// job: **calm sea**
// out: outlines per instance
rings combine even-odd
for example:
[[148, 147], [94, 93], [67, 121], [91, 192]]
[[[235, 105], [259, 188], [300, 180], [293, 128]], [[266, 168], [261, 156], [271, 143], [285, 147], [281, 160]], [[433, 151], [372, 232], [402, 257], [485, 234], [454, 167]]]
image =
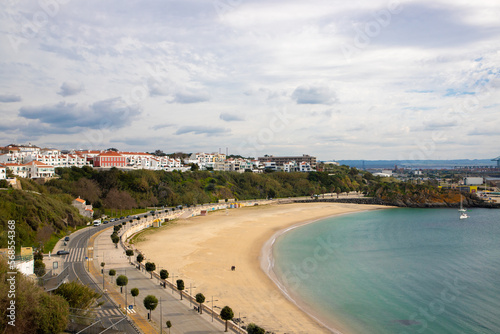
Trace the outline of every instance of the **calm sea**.
[[385, 334], [396, 333], [500, 333], [500, 210], [474, 209], [469, 211], [469, 219], [459, 220], [457, 209], [389, 209], [340, 216], [327, 219], [289, 231], [276, 240], [273, 251], [275, 273], [298, 302], [306, 307], [316, 316], [326, 322], [336, 319], [346, 328], [355, 333]]

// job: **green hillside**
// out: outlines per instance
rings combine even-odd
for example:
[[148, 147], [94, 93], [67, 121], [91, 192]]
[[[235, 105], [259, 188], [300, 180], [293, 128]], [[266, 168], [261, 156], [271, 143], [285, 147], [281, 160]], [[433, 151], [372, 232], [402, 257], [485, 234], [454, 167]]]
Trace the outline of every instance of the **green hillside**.
[[[34, 246], [39, 247], [41, 243], [45, 246], [53, 236], [61, 236], [65, 235], [67, 231], [86, 224], [87, 220], [80, 216], [77, 209], [71, 206], [71, 196], [63, 194], [56, 195], [48, 193], [44, 186], [31, 185], [32, 190], [18, 190], [12, 189], [0, 191], [0, 216], [2, 219], [0, 222], [0, 247], [7, 247], [7, 223], [10, 219], [15, 221], [16, 241], [16, 248], [18, 251], [21, 246]], [[27, 186], [27, 181], [22, 183]]]

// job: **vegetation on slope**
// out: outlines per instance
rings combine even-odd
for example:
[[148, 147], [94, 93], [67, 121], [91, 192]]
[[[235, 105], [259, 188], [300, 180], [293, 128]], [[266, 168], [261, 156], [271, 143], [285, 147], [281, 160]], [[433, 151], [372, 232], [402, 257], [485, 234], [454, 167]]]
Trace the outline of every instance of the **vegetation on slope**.
[[[11, 289], [11, 281], [7, 280], [14, 276], [7, 272], [12, 272], [4, 258], [0, 258], [0, 308], [5, 311], [3, 315], [0, 319], [0, 333], [31, 333], [35, 334], [48, 333], [61, 333], [66, 327], [69, 320], [69, 306], [67, 301], [63, 297], [55, 295], [51, 295], [46, 292], [27, 277], [19, 273], [15, 275], [15, 289]], [[11, 300], [15, 300], [15, 320], [6, 316], [11, 312], [7, 309], [11, 306]], [[15, 327], [7, 323], [14, 320]]]
[[[45, 188], [32, 182], [23, 179], [23, 190], [8, 189], [8, 191], [0, 191], [0, 216], [2, 219], [0, 222], [0, 247], [7, 247], [7, 220], [14, 220], [16, 223], [16, 248], [18, 251], [21, 246], [34, 246], [38, 247], [40, 243], [44, 244], [53, 234], [63, 236], [69, 228], [86, 224], [86, 220], [80, 216], [77, 209], [70, 205], [72, 198], [66, 194], [49, 194]], [[34, 190], [24, 190], [26, 188]]]

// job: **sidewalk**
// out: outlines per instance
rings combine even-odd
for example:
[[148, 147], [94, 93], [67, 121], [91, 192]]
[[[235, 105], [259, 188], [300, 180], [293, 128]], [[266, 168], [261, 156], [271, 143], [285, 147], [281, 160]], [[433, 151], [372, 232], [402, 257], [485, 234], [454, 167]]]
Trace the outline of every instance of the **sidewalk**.
[[[102, 285], [103, 278], [100, 272], [100, 263], [105, 261], [104, 285], [109, 296], [125, 311], [125, 304], [134, 305], [134, 299], [129, 292], [133, 288], [139, 288], [139, 295], [135, 299], [136, 304], [128, 315], [135, 322], [137, 327], [144, 333], [160, 333], [160, 306], [162, 311], [161, 320], [162, 330], [167, 334], [166, 321], [170, 320], [172, 324], [171, 333], [204, 333], [208, 334], [224, 332], [224, 324], [215, 318], [212, 324], [210, 315], [206, 311], [202, 316], [193, 309], [194, 305], [189, 306], [189, 300], [180, 301], [179, 292], [161, 287], [157, 278], [150, 279], [150, 274], [137, 269], [134, 265], [130, 264], [122, 246], [115, 247], [110, 238], [112, 231], [111, 227], [92, 237], [89, 243], [89, 247], [93, 246], [93, 250], [89, 251], [89, 257], [93, 259], [90, 272], [98, 284]], [[148, 312], [143, 305], [143, 299], [150, 294], [156, 296], [161, 303], [152, 312], [152, 322], [146, 321]], [[125, 298], [125, 293], [120, 293], [120, 289], [116, 284], [116, 278], [120, 275], [126, 275], [128, 279], [128, 286], [122, 290], [127, 292]], [[111, 281], [108, 274], [110, 269], [116, 269], [116, 274]], [[210, 301], [208, 295], [205, 306], [209, 306]], [[134, 253], [133, 260], [138, 255]], [[190, 288], [188, 283], [185, 288]]]

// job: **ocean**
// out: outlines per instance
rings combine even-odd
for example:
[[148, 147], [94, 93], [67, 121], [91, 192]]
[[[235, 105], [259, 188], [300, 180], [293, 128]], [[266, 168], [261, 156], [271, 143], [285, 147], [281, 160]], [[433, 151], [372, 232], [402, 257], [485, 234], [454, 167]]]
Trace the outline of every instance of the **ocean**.
[[458, 209], [407, 209], [399, 208], [364, 212], [333, 217], [293, 229], [277, 238], [273, 246], [274, 272], [292, 298], [312, 315], [330, 327], [340, 327], [351, 333], [367, 334], [452, 333], [500, 333], [500, 210], [488, 209], [469, 209], [469, 219], [459, 220]]

